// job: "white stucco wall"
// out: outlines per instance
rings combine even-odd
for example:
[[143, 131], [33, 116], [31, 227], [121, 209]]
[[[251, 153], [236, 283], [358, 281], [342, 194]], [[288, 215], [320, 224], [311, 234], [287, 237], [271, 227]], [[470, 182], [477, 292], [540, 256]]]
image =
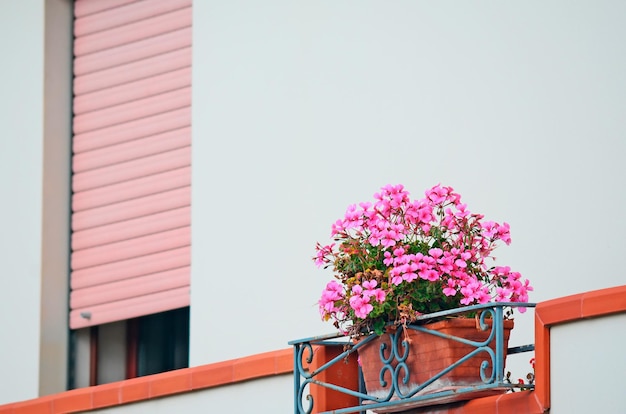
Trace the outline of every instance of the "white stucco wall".
[[[331, 274], [315, 268], [310, 260], [316, 240], [327, 241], [331, 223], [342, 215], [348, 204], [366, 199], [386, 183], [403, 183], [416, 197], [436, 182], [452, 186], [462, 194], [472, 210], [511, 224], [513, 244], [496, 252], [500, 263], [509, 265], [531, 279], [536, 290], [530, 299], [537, 301], [626, 283], [626, 276], [620, 269], [626, 222], [620, 212], [626, 202], [624, 155], [626, 151], [626, 97], [625, 2], [616, 1], [437, 2], [417, 1], [290, 1], [215, 0], [194, 2], [193, 55], [193, 234], [191, 363], [198, 364], [284, 347], [287, 340], [331, 331], [332, 326], [320, 323], [314, 302]], [[533, 342], [531, 317], [518, 321], [512, 344]]]
[[0, 403], [35, 397], [38, 389], [39, 324], [42, 207], [43, 113], [43, 1], [21, 2], [0, 2], [0, 16], [16, 16], [10, 19], [3, 18], [0, 27], [0, 47], [3, 57], [3, 63], [1, 67], [2, 95], [0, 102], [0, 124], [2, 128], [2, 138], [0, 142], [0, 179], [3, 197], [1, 205], [2, 229], [0, 238], [2, 259], [2, 275], [0, 279], [0, 323], [3, 341], [0, 363], [4, 371], [18, 374], [10, 378], [5, 378], [0, 396]]
[[[331, 274], [315, 268], [310, 260], [315, 242], [327, 240], [331, 223], [342, 215], [347, 204], [367, 199], [384, 183], [404, 183], [415, 196], [438, 182], [457, 188], [471, 209], [512, 225], [513, 244], [497, 253], [500, 264], [508, 264], [531, 279], [537, 291], [530, 298], [537, 301], [626, 283], [619, 261], [626, 224], [620, 212], [626, 201], [622, 158], [625, 153], [626, 57], [623, 45], [626, 29], [621, 20], [626, 4], [617, 0], [573, 3], [568, 1], [503, 3], [490, 1], [451, 3], [416, 1], [290, 1], [214, 0], [193, 2], [193, 144], [191, 366], [287, 347], [287, 340], [331, 331], [332, 327], [319, 321], [315, 301]], [[40, 371], [43, 216], [45, 102], [44, 65], [46, 42], [44, 5], [68, 3], [60, 0], [1, 1], [0, 6], [1, 93], [0, 102], [0, 187], [5, 201], [0, 207], [4, 226], [0, 236], [3, 272], [0, 278], [0, 324], [4, 339], [0, 362], [5, 372], [20, 372], [0, 391], [0, 403], [29, 398], [37, 395]], [[532, 342], [531, 317], [518, 322], [512, 343]], [[54, 191], [45, 197], [63, 197]]]
[[158, 414], [168, 414], [173, 412], [195, 414], [203, 414], [208, 412], [231, 413], [248, 413], [263, 414], [288, 413], [293, 411], [293, 403], [290, 395], [293, 388], [292, 375], [283, 375], [244, 382], [223, 387], [213, 388], [175, 395], [164, 398], [160, 398], [98, 410], [88, 411], [92, 414], [141, 414], [145, 413]]
[[575, 322], [552, 327], [550, 331], [550, 360], [551, 414], [578, 414], [594, 412], [610, 414], [622, 414], [626, 405], [626, 387], [623, 380], [623, 374], [626, 370], [626, 359], [623, 349], [626, 342], [626, 313]]
[[70, 74], [71, 50], [71, 9], [69, 0], [30, 0], [18, 2], [0, 1], [0, 51], [2, 58], [0, 69], [1, 92], [0, 97], [0, 189], [3, 201], [0, 205], [1, 228], [0, 235], [0, 322], [2, 343], [0, 355], [1, 379], [0, 404], [65, 390], [67, 378], [67, 286], [69, 194]]

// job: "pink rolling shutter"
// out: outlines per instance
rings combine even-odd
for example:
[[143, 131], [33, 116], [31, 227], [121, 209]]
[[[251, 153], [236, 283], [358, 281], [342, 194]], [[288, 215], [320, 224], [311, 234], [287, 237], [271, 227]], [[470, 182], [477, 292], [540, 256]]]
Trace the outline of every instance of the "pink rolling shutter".
[[74, 119], [73, 192], [70, 321], [71, 329], [101, 324], [178, 308], [189, 305], [190, 243], [190, 191], [191, 19], [191, 0], [77, 0], [75, 4]]

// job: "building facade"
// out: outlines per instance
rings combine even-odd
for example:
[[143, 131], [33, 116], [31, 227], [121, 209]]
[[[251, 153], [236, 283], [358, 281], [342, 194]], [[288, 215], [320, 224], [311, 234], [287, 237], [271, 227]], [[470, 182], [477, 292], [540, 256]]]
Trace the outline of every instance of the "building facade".
[[[261, 360], [266, 368], [239, 373], [237, 379], [264, 378], [256, 389], [248, 383], [209, 391], [216, 406], [226, 408], [241, 393], [266, 396], [241, 402], [263, 413], [291, 410], [292, 387], [285, 355], [288, 340], [333, 331], [319, 320], [315, 302], [330, 275], [312, 264], [315, 241], [327, 241], [331, 225], [349, 204], [366, 199], [386, 183], [402, 183], [416, 196], [438, 182], [456, 188], [470, 207], [494, 220], [510, 222], [513, 244], [497, 252], [498, 261], [517, 269], [535, 285], [531, 301], [538, 302], [626, 284], [620, 264], [626, 222], [619, 213], [626, 200], [623, 186], [626, 120], [623, 115], [626, 95], [623, 4], [615, 1], [501, 4], [481, 2], [448, 5], [424, 2], [354, 2], [119, 0], [30, 0], [0, 3], [1, 94], [0, 99], [0, 187], [4, 195], [0, 292], [0, 326], [4, 332], [0, 364], [3, 368], [0, 405], [135, 376], [126, 359], [132, 329], [123, 322], [188, 307], [187, 366], [194, 368]], [[94, 326], [100, 327], [100, 349], [113, 369], [94, 376], [92, 343]], [[535, 320], [519, 317], [512, 345], [534, 342]], [[103, 225], [75, 226], [82, 211], [100, 211]], [[100, 270], [81, 280], [84, 269]], [[118, 82], [101, 81], [113, 72]], [[106, 209], [122, 202], [118, 214]], [[125, 95], [131, 83], [137, 95]], [[148, 60], [143, 70], [132, 65]], [[153, 295], [153, 302], [136, 299]]]

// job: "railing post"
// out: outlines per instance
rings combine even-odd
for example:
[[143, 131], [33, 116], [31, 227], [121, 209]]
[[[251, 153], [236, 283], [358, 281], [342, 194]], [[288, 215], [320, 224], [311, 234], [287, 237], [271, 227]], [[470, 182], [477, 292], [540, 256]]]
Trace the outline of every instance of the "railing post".
[[496, 362], [494, 367], [495, 371], [495, 375], [494, 377], [495, 383], [499, 385], [503, 383], [504, 361], [504, 333], [503, 308], [497, 306], [493, 308], [495, 313], [494, 319], [496, 340]]
[[299, 368], [298, 359], [299, 349], [301, 345], [295, 343], [293, 347], [294, 351], [294, 369], [293, 373], [294, 377], [294, 414], [299, 414], [299, 408], [298, 399], [300, 387], [300, 372]]

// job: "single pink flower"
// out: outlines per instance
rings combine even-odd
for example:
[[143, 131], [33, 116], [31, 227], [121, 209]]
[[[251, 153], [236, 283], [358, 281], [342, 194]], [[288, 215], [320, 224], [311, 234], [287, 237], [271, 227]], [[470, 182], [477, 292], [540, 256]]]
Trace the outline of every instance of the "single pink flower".
[[387, 266], [389, 266], [393, 264], [394, 259], [391, 254], [390, 252], [386, 251], [384, 253], [385, 260], [384, 258], [383, 263]]
[[445, 286], [443, 290], [443, 293], [447, 296], [454, 296], [456, 293], [456, 288], [455, 283], [453, 279], [448, 279]]
[[467, 267], [467, 263], [464, 260], [458, 259], [453, 263], [458, 267], [464, 269]]
[[419, 274], [420, 278], [433, 282], [439, 279], [439, 275], [438, 272], [432, 269], [427, 269], [429, 270], [420, 271]]
[[369, 280], [371, 281], [366, 281], [362, 283], [363, 287], [368, 290], [370, 290], [374, 289], [377, 285], [377, 281], [375, 280]]
[[433, 248], [429, 250], [429, 255], [434, 258], [436, 259], [440, 258], [443, 254], [443, 250], [439, 248]]
[[379, 288], [374, 291], [374, 298], [378, 301], [376, 302], [382, 303], [385, 301], [386, 297], [386, 292]]

